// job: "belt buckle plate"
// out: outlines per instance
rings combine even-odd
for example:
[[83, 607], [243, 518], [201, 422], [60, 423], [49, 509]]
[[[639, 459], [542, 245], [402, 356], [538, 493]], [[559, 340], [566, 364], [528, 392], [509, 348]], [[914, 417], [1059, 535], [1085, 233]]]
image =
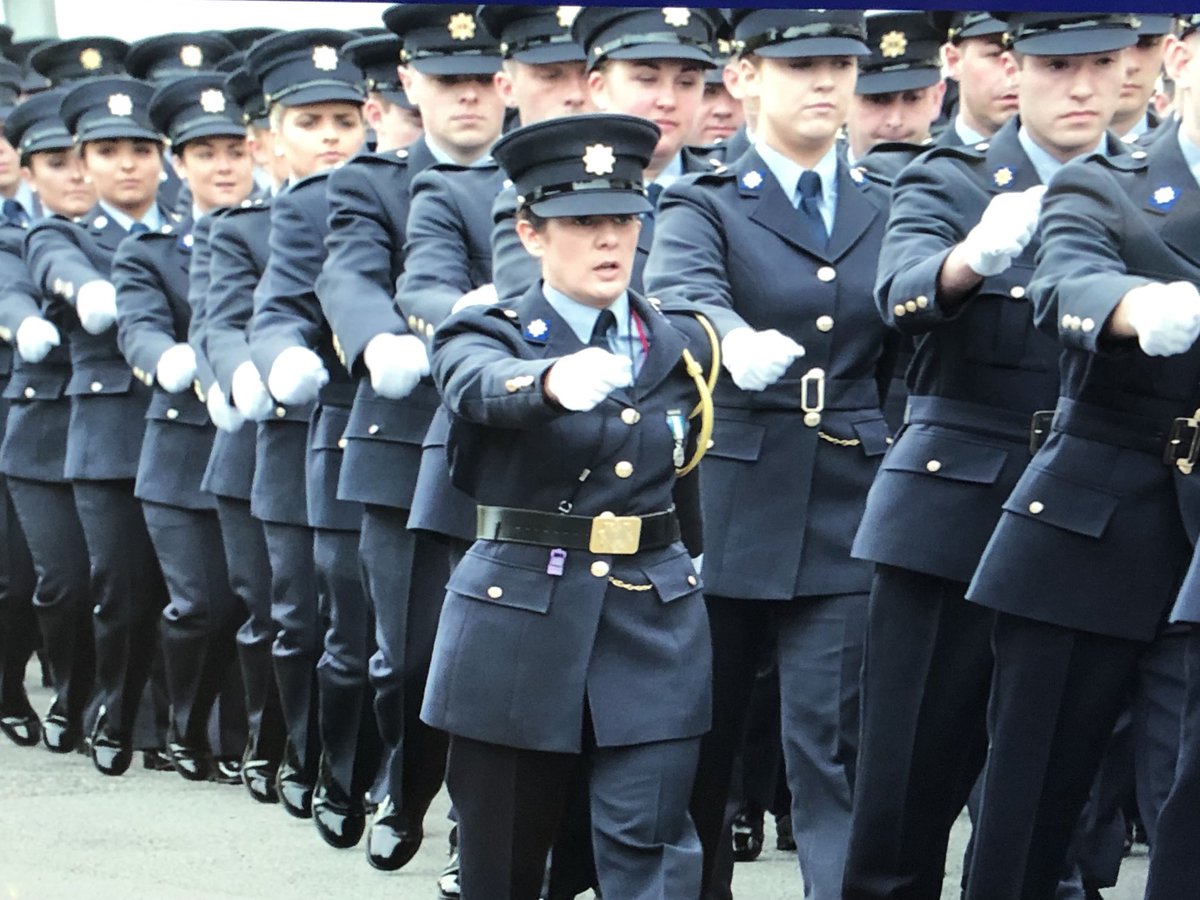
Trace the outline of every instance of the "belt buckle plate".
[[[1170, 435], [1167, 445], [1165, 462], [1174, 464], [1183, 475], [1190, 475], [1200, 455], [1200, 410], [1197, 410], [1191, 418], [1177, 418], [1173, 421]], [[1180, 446], [1186, 446], [1186, 452], [1180, 455]]]
[[620, 517], [611, 514], [593, 517], [588, 549], [593, 553], [615, 555], [631, 555], [639, 550], [642, 521], [639, 516], [626, 516]]
[[[804, 423], [807, 427], [816, 428], [821, 422], [821, 417], [825, 404], [825, 371], [820, 368], [813, 368], [802, 376], [800, 388], [800, 399], [801, 409], [804, 414]], [[815, 398], [810, 397], [815, 393]]]

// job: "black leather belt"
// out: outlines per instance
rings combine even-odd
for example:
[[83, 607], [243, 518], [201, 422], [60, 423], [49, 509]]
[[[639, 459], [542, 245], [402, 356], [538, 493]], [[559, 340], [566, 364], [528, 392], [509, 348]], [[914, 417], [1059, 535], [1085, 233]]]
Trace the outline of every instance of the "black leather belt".
[[512, 508], [479, 505], [477, 509], [477, 537], [482, 539], [515, 542], [564, 549], [585, 550], [600, 554], [626, 555], [667, 546], [680, 539], [679, 525], [673, 510], [641, 516], [618, 516], [608, 513], [593, 517], [577, 516]]

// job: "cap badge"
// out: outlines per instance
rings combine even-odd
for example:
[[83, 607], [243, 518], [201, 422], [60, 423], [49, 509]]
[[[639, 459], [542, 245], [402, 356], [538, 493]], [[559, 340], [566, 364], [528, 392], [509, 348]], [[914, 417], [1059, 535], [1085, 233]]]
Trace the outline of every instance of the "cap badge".
[[614, 151], [611, 146], [603, 144], [593, 144], [586, 147], [582, 157], [585, 172], [599, 177], [613, 173], [616, 159]]
[[689, 24], [691, 15], [690, 9], [683, 7], [663, 7], [662, 12], [665, 23], [675, 28], [680, 28], [685, 27]]
[[762, 184], [764, 179], [760, 172], [753, 170], [744, 175], [741, 180], [744, 187], [751, 190], [757, 190]]
[[556, 19], [559, 26], [565, 29], [570, 28], [581, 10], [582, 6], [576, 5], [572, 6], [568, 5], [558, 6], [556, 12]]
[[528, 323], [525, 329], [525, 337], [535, 340], [544, 341], [550, 330], [549, 324], [541, 318], [537, 318]]
[[993, 175], [993, 180], [996, 186], [1003, 188], [1008, 187], [1014, 181], [1014, 174], [1011, 168], [1005, 166], [996, 170]]
[[448, 22], [448, 30], [452, 39], [459, 41], [472, 40], [476, 34], [476, 25], [474, 17], [470, 13], [460, 12], [451, 16]]
[[133, 105], [130, 96], [126, 94], [119, 93], [110, 95], [107, 100], [107, 105], [110, 113], [115, 116], [130, 116], [133, 111]]
[[103, 62], [103, 57], [99, 50], [90, 47], [83, 50], [80, 54], [79, 61], [84, 70], [93, 71], [100, 68]]
[[723, 56], [729, 56], [734, 52], [734, 48], [733, 44], [729, 39], [719, 38], [717, 42], [718, 53]]
[[211, 114], [220, 114], [225, 112], [226, 108], [226, 100], [222, 91], [214, 88], [201, 92], [199, 99], [200, 105], [204, 112]]
[[849, 174], [852, 180], [857, 184], [861, 184], [865, 181], [864, 170], [860, 167], [854, 167], [849, 170]]
[[197, 68], [201, 66], [203, 62], [203, 53], [200, 47], [194, 44], [187, 44], [181, 47], [179, 54], [180, 61], [185, 66], [191, 68]]
[[900, 31], [891, 31], [884, 34], [880, 39], [879, 48], [881, 56], [885, 58], [894, 58], [903, 56], [907, 49], [908, 41], [906, 35]]
[[1163, 211], [1169, 210], [1174, 204], [1178, 197], [1178, 193], [1174, 187], [1165, 184], [1157, 189], [1152, 196], [1152, 201], [1156, 208]]
[[322, 71], [335, 71], [338, 65], [338, 53], [335, 47], [325, 45], [313, 46], [312, 55], [312, 61], [315, 68]]

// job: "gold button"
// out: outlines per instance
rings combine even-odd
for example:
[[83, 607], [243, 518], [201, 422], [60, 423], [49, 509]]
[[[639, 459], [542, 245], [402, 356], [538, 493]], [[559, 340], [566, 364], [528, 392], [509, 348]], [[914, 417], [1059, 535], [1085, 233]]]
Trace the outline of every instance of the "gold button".
[[93, 392], [98, 392], [102, 390], [103, 386], [101, 382], [97, 381], [93, 381], [90, 385], [90, 390]]
[[1081, 329], [1082, 321], [1078, 316], [1072, 317], [1071, 329], [1077, 331]]
[[286, 410], [284, 406], [279, 406], [275, 408], [275, 413], [277, 417], [282, 418], [286, 415]]
[[348, 440], [345, 438], [340, 438], [337, 443], [338, 449], [345, 449], [348, 445]]
[[896, 304], [893, 309], [894, 314], [898, 317], [901, 317], [905, 315], [906, 309], [904, 304]]
[[927, 308], [929, 302], [928, 297], [924, 295], [921, 295], [915, 298], [915, 302], [918, 308], [923, 309]]
[[607, 576], [610, 572], [610, 568], [609, 564], [603, 561], [596, 561], [590, 566], [590, 571], [593, 576], [600, 578]]
[[1085, 318], [1082, 320], [1081, 327], [1082, 331], [1087, 332], [1093, 331], [1095, 327], [1095, 321], [1091, 318]]
[[36, 391], [32, 386], [24, 388], [24, 396], [28, 399], [32, 399], [36, 395]]
[[815, 412], [807, 412], [804, 417], [804, 422], [807, 427], [817, 427], [821, 421], [821, 417], [819, 413]]
[[1072, 318], [1069, 314], [1065, 314], [1062, 318], [1061, 323], [1062, 328], [1066, 329], [1070, 329]]
[[687, 581], [690, 586], [695, 586], [699, 583], [695, 575], [687, 575]]
[[1025, 287], [1017, 285], [1010, 288], [1010, 296], [1015, 299], [1021, 299], [1025, 297], [1026, 293]]
[[487, 588], [487, 593], [490, 599], [500, 599], [503, 595], [503, 588], [494, 585]]
[[173, 420], [177, 419], [179, 415], [178, 409], [171, 408], [167, 410], [166, 415], [168, 419]]
[[918, 308], [914, 299], [907, 301], [904, 305], [907, 312], [911, 313], [916, 312]]
[[410, 329], [415, 330], [416, 328], [417, 318], [413, 315], [408, 316], [408, 324]]
[[1044, 504], [1040, 501], [1035, 500], [1030, 503], [1028, 507], [1029, 512], [1034, 515], [1037, 515], [1043, 512], [1044, 508]]
[[620, 417], [623, 423], [630, 426], [637, 424], [640, 421], [641, 415], [636, 409], [631, 408], [627, 408], [621, 411]]
[[634, 468], [632, 463], [623, 460], [617, 463], [614, 468], [615, 473], [620, 479], [628, 478], [633, 474]]
[[942, 462], [936, 459], [931, 459], [926, 464], [927, 471], [934, 473], [938, 472], [942, 467]]
[[425, 333], [427, 338], [432, 338], [435, 332], [435, 326], [431, 323], [426, 323], [425, 329]]
[[825, 282], [832, 282], [836, 277], [836, 271], [833, 267], [827, 266], [823, 266], [818, 269], [816, 273], [818, 280]]
[[373, 435], [377, 434], [380, 430], [380, 426], [377, 424], [373, 424], [368, 427], [367, 431], [369, 435]]
[[831, 331], [834, 325], [834, 321], [832, 317], [827, 315], [822, 315], [816, 321], [816, 327], [821, 332], [827, 332]]

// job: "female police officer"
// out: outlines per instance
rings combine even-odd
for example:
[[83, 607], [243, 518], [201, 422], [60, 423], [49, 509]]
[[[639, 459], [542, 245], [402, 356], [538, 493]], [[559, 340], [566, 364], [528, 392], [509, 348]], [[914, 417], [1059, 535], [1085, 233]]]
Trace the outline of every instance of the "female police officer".
[[708, 388], [691, 354], [707, 359], [711, 342], [691, 316], [666, 317], [628, 289], [640, 224], [637, 214], [649, 211], [641, 180], [659, 133], [653, 124], [630, 116], [594, 115], [551, 120], [519, 129], [495, 144], [494, 153], [516, 183], [520, 197], [517, 228], [524, 245], [542, 262], [542, 276], [511, 306], [467, 309], [448, 320], [434, 339], [433, 377], [454, 417], [449, 448], [453, 480], [478, 502], [479, 537], [450, 577], [423, 708], [424, 721], [452, 735], [447, 780], [459, 817], [463, 897], [537, 898], [570, 772], [583, 760], [587, 768], [597, 869], [603, 893], [613, 897], [696, 897], [702, 852], [686, 809], [702, 734], [710, 722], [710, 639], [699, 581], [681, 539], [672, 498], [692, 447], [708, 443], [689, 434], [688, 417]]

